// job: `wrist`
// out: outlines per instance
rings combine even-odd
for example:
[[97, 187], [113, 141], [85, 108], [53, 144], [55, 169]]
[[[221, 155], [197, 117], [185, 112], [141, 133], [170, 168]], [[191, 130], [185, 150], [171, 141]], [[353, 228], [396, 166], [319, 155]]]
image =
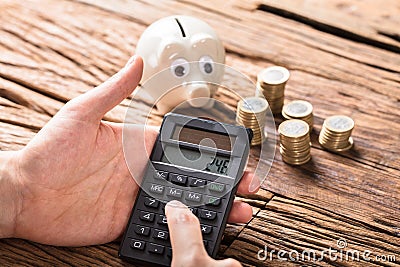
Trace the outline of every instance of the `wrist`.
[[20, 207], [21, 199], [19, 192], [19, 184], [17, 176], [16, 155], [19, 152], [0, 151], [0, 238], [13, 237], [15, 232], [17, 215]]

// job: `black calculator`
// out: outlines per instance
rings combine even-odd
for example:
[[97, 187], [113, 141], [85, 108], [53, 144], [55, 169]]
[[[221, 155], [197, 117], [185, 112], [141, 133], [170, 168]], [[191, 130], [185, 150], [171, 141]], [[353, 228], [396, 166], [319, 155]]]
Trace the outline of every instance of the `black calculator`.
[[165, 115], [137, 196], [119, 251], [119, 255], [122, 259], [143, 265], [170, 266], [172, 257], [172, 251], [165, 212], [165, 204], [172, 200], [178, 200], [187, 205], [198, 218], [206, 250], [211, 257], [215, 257], [218, 250], [237, 189], [237, 185], [247, 164], [252, 131], [241, 126], [232, 125], [206, 119], [191, 117], [178, 114], [170, 113]]

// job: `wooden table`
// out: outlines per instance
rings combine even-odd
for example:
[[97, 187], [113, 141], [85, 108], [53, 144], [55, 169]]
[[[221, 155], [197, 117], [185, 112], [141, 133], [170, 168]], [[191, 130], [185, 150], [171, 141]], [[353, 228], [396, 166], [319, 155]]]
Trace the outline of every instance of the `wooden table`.
[[[297, 266], [301, 264], [317, 266], [394, 266], [400, 264], [400, 10], [399, 0], [330, 1], [252, 0], [210, 1], [155, 1], [145, 0], [131, 1], [83, 0], [67, 1], [61, 0], [23, 1], [1, 0], [0, 6], [0, 150], [14, 150], [22, 148], [35, 134], [67, 101], [99, 84], [122, 67], [133, 51], [140, 35], [149, 24], [162, 17], [176, 13], [192, 15], [203, 19], [216, 29], [223, 41], [227, 51], [226, 63], [255, 79], [256, 74], [266, 66], [281, 65], [291, 70], [291, 77], [286, 87], [286, 101], [303, 98], [314, 105], [315, 125], [312, 140], [312, 162], [300, 167], [292, 167], [283, 163], [278, 152], [261, 192], [243, 199], [254, 207], [254, 218], [247, 225], [228, 225], [220, 253], [221, 257], [234, 257], [246, 265], [267, 266]], [[7, 239], [0, 241], [0, 265], [125, 265], [117, 256], [118, 242], [97, 246], [73, 248], [51, 247], [23, 240]], [[324, 118], [334, 114], [350, 115], [357, 122], [353, 135], [355, 146], [351, 151], [341, 154], [330, 153], [322, 149], [316, 140]], [[332, 260], [326, 252], [320, 261], [280, 261], [276, 251], [272, 260], [259, 260], [256, 255], [260, 249], [293, 251], [301, 252], [310, 249], [320, 252], [331, 247], [337, 250], [339, 238], [347, 242], [346, 250], [370, 251], [371, 261]], [[122, 121], [129, 101], [125, 101], [105, 116], [107, 120]], [[380, 261], [374, 256], [386, 256], [387, 261]], [[390, 255], [396, 256], [396, 262], [390, 262]], [[253, 148], [251, 161], [255, 160]], [[288, 254], [279, 256], [288, 258]]]

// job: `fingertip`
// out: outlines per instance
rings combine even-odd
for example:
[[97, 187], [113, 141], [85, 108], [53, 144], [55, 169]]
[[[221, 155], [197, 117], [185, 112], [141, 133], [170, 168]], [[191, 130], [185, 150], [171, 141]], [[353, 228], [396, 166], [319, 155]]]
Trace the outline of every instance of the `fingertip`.
[[188, 207], [179, 201], [177, 200], [171, 200], [173, 201], [169, 201], [166, 205], [165, 208], [165, 212], [168, 217], [168, 213], [170, 213], [174, 210], [178, 208], [183, 209], [181, 208], [186, 208]]
[[253, 215], [253, 213], [252, 206], [247, 203], [245, 203], [241, 201], [235, 201], [232, 208], [231, 212], [229, 216], [228, 221], [232, 223], [246, 223], [250, 221]]

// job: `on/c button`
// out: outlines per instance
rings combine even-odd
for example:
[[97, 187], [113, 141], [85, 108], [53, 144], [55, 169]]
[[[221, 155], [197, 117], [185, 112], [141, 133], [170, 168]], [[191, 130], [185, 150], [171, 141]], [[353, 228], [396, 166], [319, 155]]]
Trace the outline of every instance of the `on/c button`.
[[208, 187], [210, 191], [213, 191], [221, 193], [222, 192], [225, 190], [225, 184], [215, 183], [210, 183]]

